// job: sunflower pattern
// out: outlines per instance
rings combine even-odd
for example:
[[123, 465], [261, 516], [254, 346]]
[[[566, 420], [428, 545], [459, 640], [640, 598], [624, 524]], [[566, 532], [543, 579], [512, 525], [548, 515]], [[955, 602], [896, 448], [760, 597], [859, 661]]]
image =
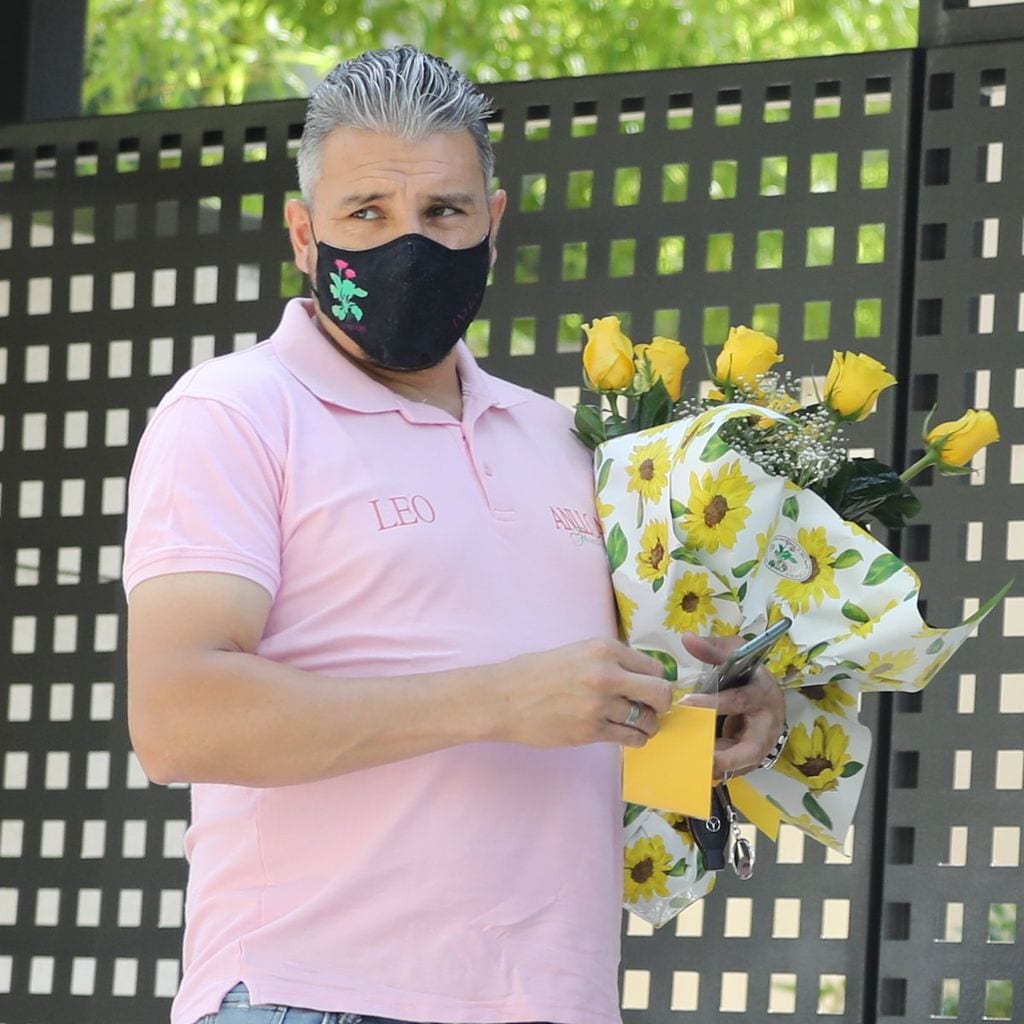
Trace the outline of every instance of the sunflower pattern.
[[[597, 452], [599, 502], [623, 638], [634, 647], [657, 652], [680, 693], [702, 686], [701, 668], [682, 646], [682, 634], [692, 630], [704, 635], [751, 635], [786, 614], [795, 621], [789, 633], [773, 650], [769, 667], [784, 682], [790, 739], [774, 770], [751, 773], [744, 779], [779, 818], [828, 846], [841, 849], [853, 818], [871, 750], [870, 731], [858, 721], [859, 693], [872, 690], [915, 691], [924, 687], [1003, 595], [996, 595], [966, 622], [948, 629], [925, 625], [916, 604], [921, 584], [915, 573], [865, 530], [841, 520], [820, 497], [766, 472], [722, 442], [718, 429], [732, 416], [748, 414], [751, 407], [733, 404], [658, 428], [608, 441]], [[627, 828], [626, 907], [649, 922], [660, 925], [711, 889], [715, 874], [704, 874], [682, 819], [665, 809], [638, 808]]]

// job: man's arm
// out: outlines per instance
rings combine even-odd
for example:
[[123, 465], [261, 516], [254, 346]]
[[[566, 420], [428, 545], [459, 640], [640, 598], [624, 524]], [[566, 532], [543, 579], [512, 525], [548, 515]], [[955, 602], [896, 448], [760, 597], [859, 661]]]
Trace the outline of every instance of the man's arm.
[[[474, 741], [508, 741], [543, 747], [570, 746], [606, 741], [638, 747], [657, 731], [657, 714], [669, 709], [672, 691], [658, 662], [611, 639], [587, 641], [486, 666], [396, 677], [335, 679], [276, 663], [255, 654], [272, 602], [264, 588], [243, 577], [219, 573], [181, 573], [155, 577], [136, 585], [129, 597], [128, 660], [129, 721], [133, 743], [146, 773], [156, 782], [212, 782], [253, 786], [277, 786], [313, 781]], [[632, 700], [644, 706], [636, 728], [623, 727]]]

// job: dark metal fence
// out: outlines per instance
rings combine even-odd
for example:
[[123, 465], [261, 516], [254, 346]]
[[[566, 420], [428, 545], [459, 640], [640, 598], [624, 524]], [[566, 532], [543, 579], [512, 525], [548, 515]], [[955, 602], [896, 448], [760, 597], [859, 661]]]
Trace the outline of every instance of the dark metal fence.
[[[730, 322], [777, 332], [792, 371], [822, 375], [835, 347], [867, 351], [900, 371], [902, 392], [859, 430], [857, 440], [887, 458], [912, 459], [925, 413], [936, 401], [945, 420], [971, 404], [992, 408], [1004, 433], [972, 478], [926, 480], [924, 514], [904, 538], [904, 551], [922, 572], [931, 620], [949, 624], [1011, 577], [1024, 554], [1024, 412], [1024, 20], [1020, 4], [988, 9], [941, 3], [921, 12], [928, 41], [947, 44], [954, 30], [985, 41], [936, 49], [494, 86], [499, 175], [510, 196], [493, 283], [470, 340], [490, 370], [571, 402], [579, 379], [580, 321], [618, 312], [638, 342], [660, 332], [691, 345], [719, 344]], [[199, 360], [251, 344], [274, 327], [283, 299], [300, 291], [279, 212], [291, 189], [303, 104], [283, 103], [15, 126], [0, 134], [0, 834], [0, 1024], [160, 1021], [178, 981], [187, 793], [147, 785], [126, 738], [120, 562], [126, 474], [149, 410], [178, 375]], [[920, 1021], [934, 1017], [1024, 1019], [1024, 957], [1017, 927], [1024, 787], [1024, 599], [1020, 585], [923, 695], [864, 700], [878, 749], [846, 855], [828, 854], [784, 826], [778, 847], [761, 841], [755, 881], [725, 880], [711, 897], [656, 934], [634, 919], [625, 922], [623, 1004], [627, 1020], [759, 1020]]]

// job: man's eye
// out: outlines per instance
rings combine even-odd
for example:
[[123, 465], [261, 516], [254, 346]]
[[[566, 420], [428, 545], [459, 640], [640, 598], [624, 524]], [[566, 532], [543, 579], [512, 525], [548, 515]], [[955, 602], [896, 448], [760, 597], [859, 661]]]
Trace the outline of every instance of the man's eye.
[[461, 211], [451, 206], [445, 205], [441, 205], [431, 208], [430, 215], [434, 217], [445, 217], [453, 215]]
[[380, 215], [377, 210], [370, 208], [364, 208], [359, 210], [354, 211], [351, 216], [357, 219], [370, 220], [378, 219]]

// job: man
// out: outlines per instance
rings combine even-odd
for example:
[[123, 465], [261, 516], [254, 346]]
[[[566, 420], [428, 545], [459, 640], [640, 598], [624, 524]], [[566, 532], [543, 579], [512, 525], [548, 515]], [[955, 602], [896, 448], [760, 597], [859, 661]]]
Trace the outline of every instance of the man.
[[[491, 190], [486, 98], [444, 62], [404, 46], [340, 64], [311, 96], [298, 163], [302, 196], [285, 211], [296, 264], [314, 283], [315, 303], [293, 299], [271, 339], [248, 351], [210, 361], [185, 375], [163, 400], [140, 446], [131, 484], [124, 581], [129, 594], [129, 715], [135, 749], [153, 781], [194, 784], [184, 978], [172, 1015], [175, 1024], [235, 1020], [240, 1007], [310, 1009], [312, 1022], [332, 1013], [459, 1024], [525, 1021], [613, 1024], [618, 1018], [616, 989], [621, 888], [620, 745], [642, 746], [671, 702], [660, 664], [618, 643], [604, 546], [559, 528], [551, 508], [593, 513], [590, 455], [569, 435], [569, 414], [556, 403], [481, 372], [459, 337], [480, 306], [506, 197]], [[782, 729], [782, 701], [775, 682], [765, 676], [723, 699], [722, 711], [739, 713], [715, 763], [720, 772], [756, 765]], [[721, 661], [721, 651], [694, 637], [692, 650], [706, 661]]]

